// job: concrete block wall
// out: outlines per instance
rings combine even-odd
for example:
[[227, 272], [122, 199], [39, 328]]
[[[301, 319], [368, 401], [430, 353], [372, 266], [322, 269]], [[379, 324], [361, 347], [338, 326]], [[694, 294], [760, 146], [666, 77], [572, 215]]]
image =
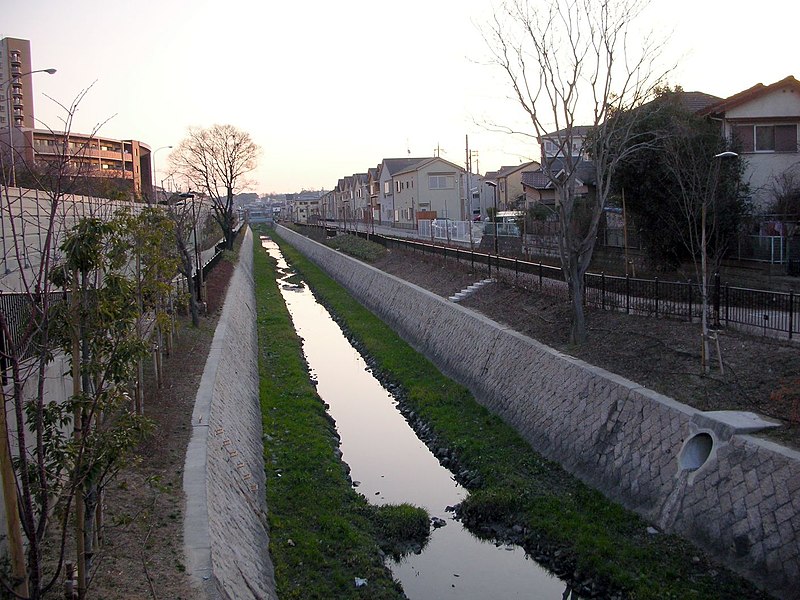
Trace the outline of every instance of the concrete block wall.
[[794, 597], [800, 578], [800, 453], [743, 432], [748, 429], [728, 424], [729, 414], [704, 413], [632, 382], [552, 349], [454, 303], [330, 249], [282, 227], [279, 233], [329, 274], [449, 376], [470, 388], [476, 399], [517, 429], [537, 452], [562, 464], [567, 470], [661, 528], [690, 538], [732, 567], [782, 597]]
[[193, 433], [188, 453], [184, 481], [187, 503], [184, 531], [187, 553], [188, 572], [197, 587], [203, 589], [207, 598], [252, 599], [276, 599], [274, 572], [270, 558], [265, 496], [265, 477], [263, 457], [263, 434], [258, 385], [258, 348], [254, 284], [252, 268], [252, 234], [248, 229], [240, 254], [239, 262], [230, 283], [201, 382], [193, 415]]

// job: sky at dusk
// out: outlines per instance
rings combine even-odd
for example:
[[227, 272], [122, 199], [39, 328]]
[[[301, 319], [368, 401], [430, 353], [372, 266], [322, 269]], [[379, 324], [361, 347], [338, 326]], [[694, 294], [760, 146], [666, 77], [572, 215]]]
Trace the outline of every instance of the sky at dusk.
[[[248, 132], [263, 151], [249, 190], [261, 193], [333, 188], [340, 177], [365, 171], [387, 157], [432, 156], [438, 146], [442, 157], [463, 166], [466, 134], [477, 152], [480, 173], [539, 157], [536, 143], [488, 130], [487, 121], [524, 126], [524, 116], [509, 98], [511, 89], [492, 65], [479, 28], [493, 14], [491, 0], [407, 0], [403, 2], [304, 0], [169, 0], [132, 2], [27, 0], [6, 5], [0, 36], [30, 39], [33, 69], [56, 68], [58, 73], [34, 75], [36, 121], [61, 130], [59, 103], [68, 104], [85, 88], [92, 87], [78, 108], [73, 130], [84, 133], [103, 123], [99, 133], [112, 138], [141, 140], [154, 150], [180, 142], [188, 127], [228, 123]], [[686, 89], [726, 97], [760, 82], [770, 84], [789, 75], [800, 76], [794, 49], [796, 6], [784, 1], [653, 0], [639, 22], [643, 33], [650, 30], [669, 41], [662, 51], [663, 64], [678, 64], [669, 81]], [[157, 177], [165, 177], [169, 148], [156, 152]]]

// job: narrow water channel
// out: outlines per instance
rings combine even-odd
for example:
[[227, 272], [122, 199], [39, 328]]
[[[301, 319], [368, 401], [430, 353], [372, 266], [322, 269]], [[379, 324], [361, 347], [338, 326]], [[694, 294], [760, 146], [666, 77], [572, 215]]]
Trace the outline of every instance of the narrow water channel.
[[426, 508], [430, 514], [445, 520], [446, 526], [433, 530], [429, 543], [420, 554], [407, 556], [399, 562], [389, 559], [388, 565], [410, 600], [457, 598], [461, 600], [479, 600], [487, 598], [561, 600], [572, 598], [566, 584], [529, 559], [520, 547], [500, 545], [480, 540], [464, 528], [445, 509], [460, 502], [468, 493], [438, 461], [399, 413], [395, 399], [372, 375], [363, 359], [344, 336], [339, 327], [304, 284], [289, 284], [284, 280], [292, 274], [274, 241], [262, 238], [262, 244], [276, 261], [284, 276], [279, 278], [282, 293], [296, 330], [303, 340], [303, 349], [319, 394], [328, 405], [340, 436], [343, 459], [351, 467], [351, 476], [359, 492], [374, 504], [396, 504], [405, 502]]

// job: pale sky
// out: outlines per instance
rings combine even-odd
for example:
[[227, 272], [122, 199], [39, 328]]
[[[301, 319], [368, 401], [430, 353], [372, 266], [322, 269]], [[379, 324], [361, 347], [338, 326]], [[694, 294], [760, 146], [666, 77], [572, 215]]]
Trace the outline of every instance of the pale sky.
[[[188, 127], [228, 123], [248, 132], [263, 151], [249, 191], [261, 193], [333, 188], [340, 177], [364, 171], [388, 157], [431, 156], [438, 145], [442, 157], [464, 166], [466, 134], [472, 150], [477, 150], [480, 173], [539, 157], [538, 145], [486, 130], [485, 121], [521, 123], [524, 116], [508, 98], [510, 90], [496, 67], [488, 66], [488, 53], [478, 27], [492, 14], [492, 0], [407, 0], [389, 3], [378, 0], [139, 0], [72, 0], [68, 2], [29, 0], [4, 5], [0, 36], [30, 39], [33, 69], [57, 68], [56, 75], [34, 74], [36, 120], [60, 130], [60, 111], [46, 95], [68, 105], [82, 89], [92, 85], [75, 118], [74, 130], [85, 134], [104, 121], [99, 134], [118, 139], [138, 139], [155, 149], [179, 143]], [[795, 49], [797, 5], [787, 0], [654, 0], [639, 23], [669, 39], [663, 53], [664, 62], [679, 65], [669, 82], [726, 98], [759, 82], [769, 84], [799, 72]], [[165, 176], [168, 148], [156, 152], [157, 177]]]

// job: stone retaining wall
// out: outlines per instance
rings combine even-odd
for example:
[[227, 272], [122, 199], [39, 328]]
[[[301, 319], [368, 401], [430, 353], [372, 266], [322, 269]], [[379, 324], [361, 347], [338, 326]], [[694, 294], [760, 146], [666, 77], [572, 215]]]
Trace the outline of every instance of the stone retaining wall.
[[187, 503], [184, 532], [189, 573], [195, 585], [205, 590], [206, 598], [251, 599], [276, 599], [273, 569], [270, 559], [265, 498], [265, 478], [263, 458], [263, 434], [258, 385], [258, 348], [254, 284], [252, 267], [253, 253], [252, 233], [248, 230], [242, 245], [238, 264], [231, 280], [201, 382], [192, 419], [193, 431], [188, 452], [184, 480]]
[[470, 388], [476, 399], [517, 429], [538, 453], [559, 462], [576, 476], [665, 530], [685, 536], [723, 560], [726, 564], [782, 597], [795, 597], [800, 580], [800, 453], [746, 433], [767, 424], [748, 413], [704, 413], [613, 374], [556, 351], [465, 308], [281, 227], [279, 232], [449, 376]]

